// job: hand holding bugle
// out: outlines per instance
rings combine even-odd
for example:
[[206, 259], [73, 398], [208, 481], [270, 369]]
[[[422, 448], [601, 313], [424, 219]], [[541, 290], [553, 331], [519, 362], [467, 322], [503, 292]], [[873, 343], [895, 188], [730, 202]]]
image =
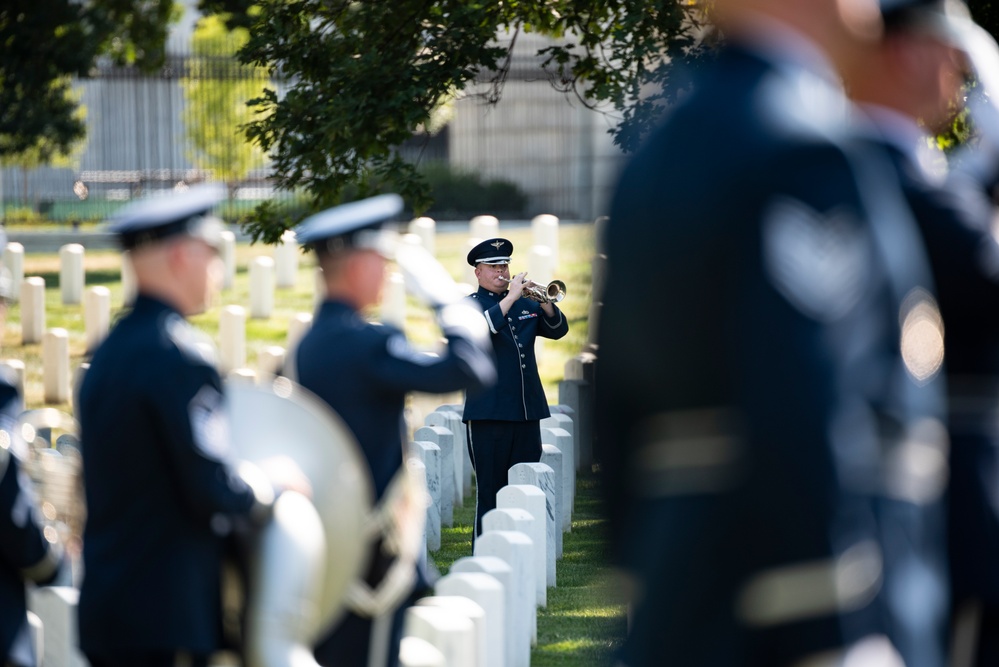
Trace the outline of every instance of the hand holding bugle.
[[[564, 282], [559, 280], [554, 280], [544, 286], [529, 280], [525, 280], [523, 291], [524, 296], [539, 303], [556, 303], [561, 301], [566, 295], [566, 286]], [[513, 283], [512, 279], [500, 278], [508, 283]]]

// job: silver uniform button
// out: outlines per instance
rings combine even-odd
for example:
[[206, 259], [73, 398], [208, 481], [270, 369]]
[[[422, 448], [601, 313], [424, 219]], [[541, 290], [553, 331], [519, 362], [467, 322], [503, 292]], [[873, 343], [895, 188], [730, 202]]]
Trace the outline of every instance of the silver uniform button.
[[520, 356], [522, 357], [520, 358], [525, 358], [525, 354], [522, 353]]
[[522, 365], [522, 369], [526, 369], [526, 365]]

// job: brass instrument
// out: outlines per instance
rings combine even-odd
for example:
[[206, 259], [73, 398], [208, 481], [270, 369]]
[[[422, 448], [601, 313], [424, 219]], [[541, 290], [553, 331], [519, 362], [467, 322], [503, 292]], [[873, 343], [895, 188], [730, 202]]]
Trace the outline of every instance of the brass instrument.
[[[522, 293], [525, 297], [533, 300], [539, 303], [557, 303], [566, 297], [566, 286], [564, 282], [559, 280], [552, 280], [547, 286], [543, 286], [528, 280], [527, 279]], [[508, 283], [513, 283], [511, 279], [499, 277]]]
[[[244, 637], [247, 667], [318, 667], [310, 649], [349, 611], [376, 618], [394, 610], [413, 589], [417, 561], [424, 552], [423, 524], [428, 498], [423, 477], [417, 478], [405, 468], [398, 473], [376, 506], [369, 469], [352, 434], [337, 414], [320, 399], [282, 376], [264, 386], [227, 381], [225, 395], [229, 411], [231, 441], [238, 459], [262, 466], [275, 457], [288, 457], [310, 478], [312, 499], [287, 491], [275, 503], [273, 518], [257, 538], [250, 560], [248, 600]], [[362, 578], [376, 544], [395, 560], [375, 589], [368, 586]]]

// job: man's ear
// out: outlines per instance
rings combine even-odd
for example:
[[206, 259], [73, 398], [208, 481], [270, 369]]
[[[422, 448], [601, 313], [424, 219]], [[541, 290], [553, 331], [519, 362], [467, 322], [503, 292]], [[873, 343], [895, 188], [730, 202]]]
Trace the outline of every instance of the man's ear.
[[190, 254], [190, 244], [183, 239], [178, 239], [169, 243], [166, 254], [168, 267], [174, 275], [181, 275], [188, 269]]

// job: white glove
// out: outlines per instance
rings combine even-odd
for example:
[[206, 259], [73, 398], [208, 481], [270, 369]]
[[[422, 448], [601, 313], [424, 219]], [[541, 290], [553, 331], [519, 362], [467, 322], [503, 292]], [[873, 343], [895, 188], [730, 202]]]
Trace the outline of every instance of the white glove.
[[403, 275], [408, 292], [424, 303], [436, 309], [457, 302], [465, 296], [454, 280], [440, 262], [422, 246], [408, 242], [404, 237], [397, 249], [396, 261]]

